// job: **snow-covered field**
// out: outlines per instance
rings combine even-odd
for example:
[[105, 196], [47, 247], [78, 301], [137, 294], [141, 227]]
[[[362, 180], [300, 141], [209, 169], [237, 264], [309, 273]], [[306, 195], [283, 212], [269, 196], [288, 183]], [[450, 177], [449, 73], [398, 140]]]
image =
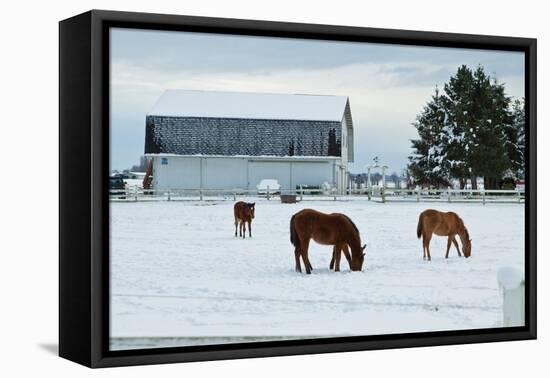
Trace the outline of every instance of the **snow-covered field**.
[[[493, 327], [501, 325], [501, 300], [497, 283], [497, 270], [503, 266], [524, 267], [524, 206], [518, 204], [386, 203], [372, 203], [365, 200], [343, 201], [310, 201], [291, 205], [256, 199], [256, 217], [252, 226], [253, 238], [234, 238], [232, 201], [204, 202], [163, 202], [111, 203], [111, 349], [119, 349], [280, 339], [413, 332]], [[294, 272], [294, 252], [289, 240], [289, 220], [292, 214], [307, 206], [325, 212], [342, 212], [354, 219], [368, 247], [363, 272], [350, 272], [346, 261], [342, 258], [342, 272], [336, 273], [328, 269], [332, 248], [311, 243], [309, 256], [314, 268], [312, 276]], [[453, 246], [449, 259], [445, 259], [446, 238], [434, 237], [431, 244], [432, 262], [423, 261], [421, 243], [416, 237], [417, 215], [426, 208], [455, 211], [463, 218], [472, 238], [472, 255], [471, 259], [459, 258]]]

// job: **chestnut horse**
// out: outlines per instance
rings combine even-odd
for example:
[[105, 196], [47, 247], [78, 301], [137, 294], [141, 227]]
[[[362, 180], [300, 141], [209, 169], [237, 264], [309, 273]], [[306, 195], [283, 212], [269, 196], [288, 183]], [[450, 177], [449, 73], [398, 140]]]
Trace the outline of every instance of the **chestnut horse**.
[[417, 237], [423, 239], [423, 259], [431, 260], [429, 245], [433, 234], [440, 236], [447, 236], [447, 248], [445, 258], [448, 258], [451, 242], [456, 248], [459, 256], [462, 256], [457, 242], [454, 236], [458, 235], [461, 239], [464, 257], [468, 258], [471, 254], [471, 240], [463, 221], [455, 212], [441, 212], [433, 209], [429, 209], [422, 212], [419, 217], [417, 228]]
[[248, 203], [241, 201], [234, 204], [234, 210], [235, 238], [237, 235], [237, 226], [239, 226], [239, 236], [245, 238], [246, 232], [246, 223], [248, 223], [249, 236], [251, 237], [251, 223], [254, 218], [255, 210], [255, 203]]
[[361, 271], [364, 259], [364, 255], [363, 251], [367, 245], [361, 247], [361, 241], [359, 232], [357, 228], [350, 218], [342, 214], [325, 214], [312, 209], [304, 209], [293, 215], [290, 222], [290, 239], [295, 248], [295, 253], [296, 271], [301, 273], [300, 255], [302, 258], [307, 274], [311, 273], [312, 267], [308, 257], [308, 249], [311, 238], [319, 244], [328, 245], [334, 245], [333, 252], [333, 257], [335, 261], [335, 270], [339, 272], [339, 264], [342, 250], [347, 250], [347, 245], [351, 250], [350, 267], [352, 271]]

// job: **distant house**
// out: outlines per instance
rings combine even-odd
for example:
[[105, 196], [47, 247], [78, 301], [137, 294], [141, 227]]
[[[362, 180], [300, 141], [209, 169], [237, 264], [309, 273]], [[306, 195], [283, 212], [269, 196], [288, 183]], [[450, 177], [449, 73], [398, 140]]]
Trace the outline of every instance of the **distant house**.
[[254, 189], [262, 179], [278, 179], [282, 190], [295, 188], [300, 185], [319, 186], [326, 182], [342, 192], [347, 185], [349, 162], [353, 161], [353, 125], [348, 97], [334, 96], [225, 92], [178, 90], [167, 90], [160, 98], [146, 117], [145, 155], [153, 160], [153, 188], [224, 189]]

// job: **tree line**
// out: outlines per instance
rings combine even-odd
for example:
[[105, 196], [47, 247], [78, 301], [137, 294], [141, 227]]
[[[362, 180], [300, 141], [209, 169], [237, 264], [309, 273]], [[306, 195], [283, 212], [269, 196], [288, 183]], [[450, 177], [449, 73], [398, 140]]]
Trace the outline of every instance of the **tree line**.
[[474, 70], [462, 65], [444, 86], [441, 92], [437, 86], [431, 99], [424, 107], [413, 124], [420, 138], [411, 140], [413, 152], [409, 158], [408, 173], [417, 185], [435, 187], [447, 187], [456, 179], [463, 189], [469, 178], [473, 189], [477, 188], [477, 177], [483, 177], [485, 189], [497, 189], [501, 187], [504, 178], [523, 178], [525, 167], [525, 106], [524, 99], [513, 99], [506, 94], [504, 85], [495, 78], [487, 75], [481, 65]]

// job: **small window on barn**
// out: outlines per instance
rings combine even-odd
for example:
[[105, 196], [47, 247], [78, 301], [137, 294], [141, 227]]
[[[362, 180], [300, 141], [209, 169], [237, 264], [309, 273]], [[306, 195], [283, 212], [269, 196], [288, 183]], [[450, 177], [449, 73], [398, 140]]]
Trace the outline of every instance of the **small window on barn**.
[[168, 158], [164, 157], [162, 158], [161, 159], [161, 165], [168, 165]]

